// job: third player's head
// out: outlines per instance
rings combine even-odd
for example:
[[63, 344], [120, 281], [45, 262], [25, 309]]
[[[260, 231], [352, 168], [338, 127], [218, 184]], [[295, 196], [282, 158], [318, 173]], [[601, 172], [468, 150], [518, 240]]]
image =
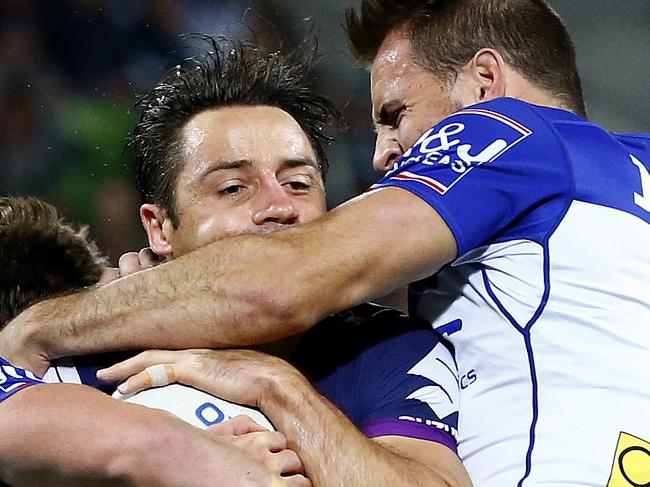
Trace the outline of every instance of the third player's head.
[[224, 237], [247, 233], [265, 233], [280, 230], [315, 219], [326, 211], [323, 177], [327, 164], [323, 148], [326, 137], [323, 131], [338, 115], [328, 100], [313, 93], [306, 85], [313, 56], [313, 48], [286, 56], [277, 53], [265, 54], [252, 45], [231, 41], [212, 41], [209, 53], [171, 71], [141, 102], [143, 112], [133, 140], [136, 152], [139, 187], [144, 200], [140, 213], [152, 248], [157, 254], [170, 258], [176, 257]]
[[64, 221], [52, 205], [33, 197], [0, 197], [0, 328], [26, 308], [43, 299], [81, 289], [98, 282], [105, 268], [106, 260], [99, 252], [94, 242], [88, 238], [86, 227], [77, 228]]
[[537, 104], [561, 107], [583, 115], [585, 111], [573, 44], [561, 20], [543, 0], [362, 0], [360, 10], [349, 9], [347, 17], [347, 29], [353, 51], [360, 62], [370, 69], [374, 120], [378, 131], [374, 163], [376, 170], [388, 170], [420, 134], [461, 107], [504, 96], [518, 98]]

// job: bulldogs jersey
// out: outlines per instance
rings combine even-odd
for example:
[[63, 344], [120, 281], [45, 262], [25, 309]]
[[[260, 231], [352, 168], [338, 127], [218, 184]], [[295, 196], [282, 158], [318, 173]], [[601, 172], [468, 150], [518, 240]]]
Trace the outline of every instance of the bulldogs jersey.
[[[333, 402], [369, 437], [393, 435], [439, 442], [455, 451], [458, 414], [458, 381], [455, 363], [447, 347], [427, 325], [418, 324], [397, 311], [368, 304], [328, 318], [305, 336], [294, 361], [312, 380], [319, 391]], [[131, 402], [167, 410], [198, 427], [208, 427], [240, 414], [247, 414], [259, 423], [270, 428], [270, 423], [256, 410], [227, 402], [191, 388], [176, 384], [165, 387], [144, 391], [132, 397]], [[86, 384], [112, 394], [117, 384], [101, 384], [95, 376], [97, 370], [124, 359], [128, 355], [104, 354], [56, 361], [43, 378], [45, 382], [62, 382]], [[0, 401], [22, 388], [42, 381], [32, 375], [3, 362], [2, 369], [9, 367], [12, 379], [5, 383], [6, 393], [0, 396]]]
[[427, 131], [374, 188], [394, 186], [410, 191], [430, 204], [445, 219], [457, 242], [459, 257], [435, 276], [410, 286], [410, 313], [427, 320], [454, 344], [460, 379], [459, 454], [476, 486], [627, 486], [650, 485], [650, 273], [650, 136], [612, 134], [569, 112], [503, 98], [464, 109]]
[[29, 386], [43, 383], [43, 381], [30, 372], [13, 366], [1, 357], [0, 358], [0, 402], [10, 397], [19, 391]]

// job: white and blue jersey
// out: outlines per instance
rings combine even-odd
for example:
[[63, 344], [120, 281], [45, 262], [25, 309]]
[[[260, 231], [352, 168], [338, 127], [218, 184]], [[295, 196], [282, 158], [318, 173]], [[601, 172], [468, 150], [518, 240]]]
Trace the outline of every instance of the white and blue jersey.
[[[429, 326], [417, 323], [397, 311], [369, 304], [365, 304], [351, 310], [331, 316], [319, 324], [303, 338], [293, 361], [312, 381], [317, 389], [334, 403], [370, 438], [391, 435], [427, 440], [442, 444], [456, 451], [456, 433], [458, 417], [458, 380], [456, 366], [451, 352]], [[221, 422], [238, 414], [247, 414], [262, 425], [266, 425], [257, 412], [178, 384], [141, 392], [130, 401], [167, 410], [200, 428]], [[117, 384], [103, 384], [96, 379], [96, 371], [130, 356], [123, 354], [103, 354], [57, 361], [47, 372], [42, 381], [31, 374], [2, 363], [8, 379], [0, 385], [0, 391], [8, 391], [0, 396], [0, 402], [13, 393], [29, 385], [60, 382], [86, 384], [112, 395]]]
[[458, 111], [424, 134], [385, 177], [372, 188], [401, 187], [428, 202], [445, 219], [457, 242], [459, 257], [433, 277], [410, 285], [410, 312], [428, 321], [454, 344], [460, 379], [459, 453], [476, 487], [531, 486], [627, 486], [650, 485], [650, 165], [650, 136], [613, 134], [569, 112], [502, 98]]
[[29, 371], [24, 370], [13, 366], [1, 357], [0, 358], [0, 402], [1, 402], [27, 387], [34, 385], [43, 384], [42, 380]]

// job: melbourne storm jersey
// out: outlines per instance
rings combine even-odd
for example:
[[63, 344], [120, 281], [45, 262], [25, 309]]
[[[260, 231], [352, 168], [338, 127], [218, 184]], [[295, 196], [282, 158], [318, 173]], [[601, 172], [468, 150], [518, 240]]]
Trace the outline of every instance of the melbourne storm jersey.
[[[334, 403], [369, 437], [392, 435], [421, 439], [440, 443], [456, 451], [456, 434], [458, 415], [458, 380], [455, 362], [447, 347], [429, 326], [415, 322], [397, 311], [365, 303], [354, 309], [328, 317], [303, 338], [295, 358], [296, 363], [312, 380], [317, 389]], [[198, 427], [208, 427], [240, 414], [247, 414], [262, 425], [268, 425], [258, 411], [227, 402], [191, 388], [176, 383], [166, 387], [148, 390], [137, 394], [131, 402], [167, 410]], [[42, 379], [46, 382], [62, 382], [86, 384], [112, 394], [117, 384], [101, 384], [95, 376], [97, 370], [124, 359], [127, 355], [105, 354], [61, 360], [54, 364]], [[39, 384], [41, 380], [3, 361], [0, 370], [7, 369], [5, 382], [0, 384], [0, 401], [28, 385]]]
[[394, 435], [422, 439], [442, 443], [456, 451], [456, 433], [458, 417], [458, 381], [456, 365], [446, 344], [425, 324], [416, 322], [398, 311], [370, 304], [363, 304], [350, 310], [335, 314], [316, 325], [303, 339], [294, 358], [297, 367], [306, 374], [320, 392], [342, 410], [367, 437]]
[[612, 134], [569, 112], [503, 98], [464, 109], [427, 131], [374, 188], [396, 186], [410, 191], [429, 203], [445, 219], [457, 242], [459, 257], [435, 276], [410, 286], [410, 313], [427, 320], [454, 344], [460, 379], [459, 454], [476, 486], [627, 486], [650, 485], [650, 153], [650, 136]]

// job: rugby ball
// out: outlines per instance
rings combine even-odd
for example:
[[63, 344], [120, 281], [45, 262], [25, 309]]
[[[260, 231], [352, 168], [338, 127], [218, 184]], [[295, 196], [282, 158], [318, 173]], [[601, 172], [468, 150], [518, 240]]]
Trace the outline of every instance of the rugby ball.
[[113, 398], [136, 404], [159, 409], [169, 412], [197, 427], [204, 428], [218, 424], [239, 415], [246, 415], [260, 425], [273, 432], [274, 428], [271, 423], [259, 410], [227, 401], [191, 387], [179, 384], [171, 384], [166, 386], [145, 390], [130, 396], [124, 396], [117, 391], [113, 394]]

